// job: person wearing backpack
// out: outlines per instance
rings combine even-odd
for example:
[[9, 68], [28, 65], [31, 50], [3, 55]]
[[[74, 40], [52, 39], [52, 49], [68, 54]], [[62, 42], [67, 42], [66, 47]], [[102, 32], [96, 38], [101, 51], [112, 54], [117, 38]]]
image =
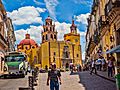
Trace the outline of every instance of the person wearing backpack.
[[56, 65], [54, 64], [51, 65], [51, 70], [48, 71], [47, 85], [49, 86], [49, 80], [50, 82], [50, 90], [59, 90], [59, 83], [61, 86], [61, 75], [60, 71], [56, 69]]

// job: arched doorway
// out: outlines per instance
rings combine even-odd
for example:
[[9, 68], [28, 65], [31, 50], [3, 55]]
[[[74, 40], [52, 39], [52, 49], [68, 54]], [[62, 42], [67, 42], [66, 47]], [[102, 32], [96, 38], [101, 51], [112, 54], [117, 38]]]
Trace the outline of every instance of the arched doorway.
[[67, 61], [66, 65], [66, 69], [69, 68], [69, 65]]

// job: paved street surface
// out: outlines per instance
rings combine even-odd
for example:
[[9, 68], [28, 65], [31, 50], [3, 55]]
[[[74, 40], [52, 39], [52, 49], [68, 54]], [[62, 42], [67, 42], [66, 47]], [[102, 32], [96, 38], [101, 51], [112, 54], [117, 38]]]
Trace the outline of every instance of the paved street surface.
[[80, 83], [82, 83], [84, 85], [85, 89], [86, 90], [116, 90], [116, 84], [115, 83], [100, 77], [93, 74], [94, 75], [90, 75], [86, 70], [85, 72], [81, 72], [79, 76], [80, 76]]
[[24, 77], [26, 78], [13, 79], [0, 79], [0, 90], [18, 90], [19, 87], [24, 87], [28, 86], [28, 80], [27, 82], [28, 77]]
[[[70, 75], [70, 72], [68, 72], [62, 73], [62, 85], [60, 86], [60, 90], [116, 90], [116, 86], [115, 83], [112, 82], [102, 78], [93, 74], [94, 75], [90, 75], [89, 72], [85, 72], [87, 71], [79, 73], [77, 73]], [[24, 78], [16, 79], [0, 79], [0, 90], [18, 90], [18, 87], [27, 87], [28, 85], [28, 77]], [[37, 85], [36, 90], [49, 90], [49, 86], [46, 86], [47, 73], [40, 73], [39, 76], [38, 87]]]
[[[64, 72], [66, 73], [62, 73], [62, 85], [60, 86], [60, 90], [85, 90], [82, 84], [79, 83], [79, 78], [77, 74], [75, 75], [70, 75], [69, 76], [70, 72]], [[49, 90], [49, 86], [46, 86], [46, 82], [47, 74], [40, 74], [40, 86], [41, 90]], [[42, 81], [43, 81], [43, 82], [42, 83]]]
[[[82, 72], [79, 74], [75, 73], [75, 74], [70, 75], [70, 72], [65, 72], [67, 73], [62, 73], [62, 85], [60, 86], [60, 90], [116, 90], [116, 84], [110, 81], [104, 79], [100, 77], [93, 74], [94, 75], [90, 75], [89, 72]], [[41, 90], [49, 90], [49, 88], [50, 87], [46, 86], [46, 80], [47, 74], [40, 74], [40, 86]], [[42, 81], [44, 82], [41, 82]]]

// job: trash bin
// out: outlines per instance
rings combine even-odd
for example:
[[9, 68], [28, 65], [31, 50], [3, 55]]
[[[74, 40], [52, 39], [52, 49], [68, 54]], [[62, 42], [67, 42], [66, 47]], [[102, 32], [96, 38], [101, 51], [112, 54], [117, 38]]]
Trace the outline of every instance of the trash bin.
[[114, 77], [116, 78], [116, 82], [118, 89], [119, 90], [120, 90], [120, 73], [119, 73]]

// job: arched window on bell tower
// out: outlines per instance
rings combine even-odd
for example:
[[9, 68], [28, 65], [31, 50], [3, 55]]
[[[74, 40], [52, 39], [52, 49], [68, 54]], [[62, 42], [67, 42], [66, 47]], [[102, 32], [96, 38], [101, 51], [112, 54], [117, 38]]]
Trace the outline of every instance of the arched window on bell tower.
[[57, 35], [54, 35], [54, 39], [57, 39], [56, 36]]
[[44, 33], [46, 31], [44, 27]]
[[51, 33], [51, 39], [53, 39], [53, 35]]
[[46, 40], [48, 40], [48, 37], [46, 33]]
[[44, 40], [44, 34], [42, 37], [42, 40]]
[[48, 31], [48, 27], [46, 27], [46, 31]]
[[48, 25], [48, 22], [46, 22], [46, 25]]

